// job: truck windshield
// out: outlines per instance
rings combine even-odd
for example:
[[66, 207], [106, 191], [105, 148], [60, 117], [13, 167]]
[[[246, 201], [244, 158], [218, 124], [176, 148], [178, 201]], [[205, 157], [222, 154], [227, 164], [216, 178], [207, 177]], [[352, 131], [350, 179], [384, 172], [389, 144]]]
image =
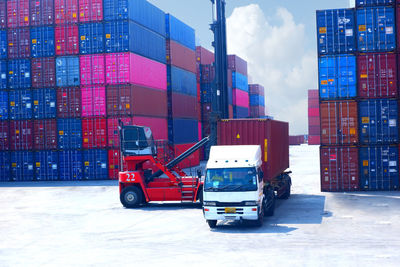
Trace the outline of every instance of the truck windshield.
[[223, 192], [246, 191], [257, 191], [257, 172], [255, 168], [227, 168], [225, 169], [208, 169], [206, 176], [204, 190], [207, 192]]

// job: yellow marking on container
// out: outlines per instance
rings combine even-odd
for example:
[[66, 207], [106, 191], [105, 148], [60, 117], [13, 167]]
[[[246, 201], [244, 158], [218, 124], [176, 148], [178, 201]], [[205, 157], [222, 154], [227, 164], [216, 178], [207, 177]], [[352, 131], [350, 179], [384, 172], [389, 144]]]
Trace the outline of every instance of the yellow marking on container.
[[9, 46], [13, 46], [13, 43], [9, 43]]
[[19, 134], [21, 132], [18, 130], [16, 130], [16, 134]]
[[41, 165], [41, 163], [40, 162], [36, 162], [36, 167], [40, 167]]
[[59, 135], [64, 135], [64, 131], [59, 131]]
[[238, 133], [236, 137], [238, 139], [242, 138], [241, 137], [239, 133]]
[[334, 79], [328, 79], [328, 82], [334, 82]]
[[321, 85], [327, 85], [328, 83], [328, 81], [326, 80], [321, 80]]
[[11, 104], [9, 105], [14, 107], [15, 106], [15, 102], [13, 101], [12, 101], [9, 103]]
[[73, 18], [76, 18], [77, 16], [76, 12], [75, 14], [74, 12], [72, 15]]
[[84, 141], [86, 143], [88, 143], [88, 138], [85, 138]]
[[362, 117], [362, 123], [364, 124], [368, 124], [370, 121], [369, 117]]
[[110, 169], [114, 169], [114, 165], [110, 165]]
[[89, 166], [90, 165], [88, 161], [87, 160], [84, 164], [86, 165], [84, 166]]
[[12, 163], [12, 167], [16, 167], [18, 165], [16, 163]]
[[268, 162], [268, 139], [265, 139], [264, 142], [264, 161], [267, 162]]
[[81, 36], [81, 40], [83, 41], [87, 38], [85, 36]]
[[356, 133], [356, 132], [355, 128], [350, 128], [350, 133], [351, 135], [355, 135]]
[[13, 71], [9, 71], [9, 74], [12, 75], [13, 73]]
[[129, 109], [130, 108], [130, 104], [126, 104], [126, 109]]
[[111, 38], [111, 34], [106, 34], [106, 38], [109, 39]]
[[37, 100], [35, 100], [34, 103], [34, 105], [39, 105], [39, 101]]
[[359, 31], [362, 32], [366, 31], [366, 25], [359, 25]]
[[61, 46], [57, 46], [57, 50], [61, 50]]
[[320, 27], [319, 29], [319, 33], [322, 34], [326, 34], [327, 32], [327, 28], [325, 27]]
[[81, 12], [80, 15], [82, 17], [84, 17], [84, 12]]
[[361, 73], [360, 78], [368, 78], [368, 74], [362, 74]]
[[30, 19], [26, 16], [27, 17], [24, 17], [25, 22], [28, 22], [29, 20]]
[[37, 43], [37, 39], [32, 39], [32, 44], [36, 44]]
[[368, 160], [364, 160], [363, 163], [364, 168], [365, 167], [369, 166], [369, 161]]

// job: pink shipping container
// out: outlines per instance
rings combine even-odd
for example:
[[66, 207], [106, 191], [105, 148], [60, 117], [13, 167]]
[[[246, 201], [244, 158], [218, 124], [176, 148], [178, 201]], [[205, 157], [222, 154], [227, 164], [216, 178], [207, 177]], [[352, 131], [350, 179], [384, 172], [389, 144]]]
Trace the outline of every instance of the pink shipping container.
[[247, 76], [248, 72], [247, 67], [247, 62], [241, 58], [235, 55], [228, 55], [228, 69], [229, 69], [234, 72], [238, 72], [244, 75], [245, 76]]
[[56, 83], [55, 82], [55, 62], [54, 58], [36, 58], [31, 60], [32, 64], [31, 62], [32, 83], [32, 87], [37, 88], [46, 88], [55, 87]]
[[3, 0], [4, 1], [0, 1], [0, 27], [1, 29], [5, 29], [7, 26], [7, 1]]
[[308, 107], [311, 108], [319, 108], [319, 100], [317, 99], [309, 99], [308, 102]]
[[249, 108], [249, 96], [248, 92], [243, 91], [239, 89], [233, 89], [233, 104], [237, 106]]
[[105, 84], [105, 61], [104, 54], [100, 54], [102, 55], [88, 55], [80, 56], [80, 66], [81, 84], [84, 85]]
[[308, 116], [311, 117], [319, 117], [319, 108], [308, 108]]
[[103, 20], [103, 1], [101, 0], [79, 0], [79, 20], [80, 22], [101, 21]]
[[83, 148], [87, 149], [106, 148], [107, 146], [107, 120], [103, 118], [93, 118], [89, 119], [82, 119], [82, 128], [83, 144]]
[[29, 16], [30, 16], [29, 7], [29, 0], [7, 0], [7, 22], [8, 20], [7, 26], [10, 28], [22, 27], [26, 27], [30, 25], [30, 21]]
[[205, 65], [209, 65], [214, 63], [215, 57], [214, 58], [214, 53], [200, 46], [197, 46], [196, 49], [196, 61], [201, 64]]
[[52, 150], [57, 149], [57, 122], [54, 118], [54, 120], [35, 120], [34, 123], [34, 149], [39, 150]]
[[37, 26], [54, 24], [54, 0], [30, 0], [30, 22], [31, 26]]
[[78, 0], [54, 0], [55, 18], [55, 22], [56, 24], [60, 24], [77, 23], [78, 21]]
[[167, 119], [162, 118], [144, 117], [135, 116], [133, 119], [134, 125], [145, 126], [150, 127], [152, 131], [154, 139], [157, 140], [168, 140], [168, 124]]
[[106, 54], [105, 58], [106, 66], [106, 83], [109, 84], [130, 84], [129, 83], [162, 90], [167, 90], [167, 82], [166, 65], [132, 53], [115, 53], [113, 54]]
[[319, 125], [315, 126], [311, 126], [310, 124], [308, 134], [311, 135], [315, 136], [320, 134], [320, 127]]
[[107, 141], [107, 143], [109, 148], [119, 148], [120, 146], [118, 124], [119, 126], [119, 120], [121, 120], [124, 124], [125, 125], [133, 125], [133, 118], [129, 117], [119, 117], [117, 118], [111, 118], [107, 119], [108, 143]]
[[309, 125], [320, 125], [320, 117], [309, 117], [311, 116], [308, 117]]
[[308, 90], [308, 99], [319, 99], [319, 94], [318, 90], [312, 89], [314, 90]]
[[57, 116], [60, 118], [76, 118], [81, 117], [81, 91], [79, 87], [63, 87], [57, 89]]
[[104, 86], [82, 86], [81, 89], [81, 99], [82, 103], [81, 105], [82, 113], [82, 117], [106, 117], [106, 90]]
[[28, 121], [24, 120], [26, 121], [10, 121], [10, 149], [13, 150], [32, 150], [33, 148], [33, 123], [32, 121]]
[[9, 142], [9, 129], [10, 127], [9, 122], [5, 121], [1, 121], [0, 124], [0, 150], [9, 150], [10, 147]]
[[12, 59], [17, 58], [26, 58], [30, 57], [31, 51], [30, 36], [30, 32], [29, 28], [18, 28], [16, 29], [9, 29], [7, 33], [8, 43], [8, 57]]
[[308, 138], [308, 145], [320, 145], [320, 135], [316, 135], [316, 136], [309, 135]]
[[168, 39], [166, 42], [166, 50], [167, 64], [169, 64], [175, 66], [193, 73], [196, 73], [196, 52], [178, 43]]
[[79, 30], [77, 25], [62, 25], [60, 26], [56, 26], [55, 29], [55, 45], [56, 55], [74, 55], [79, 53]]

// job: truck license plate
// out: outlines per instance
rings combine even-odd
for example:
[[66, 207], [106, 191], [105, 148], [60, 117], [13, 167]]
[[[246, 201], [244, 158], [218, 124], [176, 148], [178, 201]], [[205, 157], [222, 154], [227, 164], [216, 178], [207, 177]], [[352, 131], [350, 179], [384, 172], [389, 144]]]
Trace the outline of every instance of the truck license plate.
[[236, 213], [236, 208], [225, 208], [225, 213], [229, 214]]

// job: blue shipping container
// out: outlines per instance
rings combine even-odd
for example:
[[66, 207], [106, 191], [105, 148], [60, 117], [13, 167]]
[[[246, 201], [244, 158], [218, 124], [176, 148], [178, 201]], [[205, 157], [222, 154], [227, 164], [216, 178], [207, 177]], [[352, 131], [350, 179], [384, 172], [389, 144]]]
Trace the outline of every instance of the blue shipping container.
[[398, 124], [398, 105], [396, 100], [380, 99], [375, 99], [371, 100], [359, 101], [359, 112], [360, 144], [385, 144], [396, 143], [399, 141]]
[[7, 61], [5, 60], [0, 60], [0, 89], [7, 89]]
[[197, 96], [197, 85], [196, 74], [190, 72], [179, 68], [174, 66], [168, 65], [167, 68], [167, 75], [168, 89], [173, 91], [174, 92], [193, 96]]
[[84, 24], [80, 24], [79, 26], [80, 54], [95, 54], [104, 52], [104, 27], [103, 23], [86, 23]]
[[80, 85], [80, 74], [79, 57], [75, 56], [70, 56], [68, 57], [57, 57], [56, 60], [56, 74], [57, 86], [61, 87], [78, 86]]
[[367, 190], [397, 190], [399, 187], [399, 171], [398, 167], [399, 161], [399, 152], [397, 146], [371, 146], [369, 147], [361, 147], [359, 151], [360, 163], [360, 188]]
[[56, 102], [56, 90], [52, 89], [35, 89], [37, 90], [33, 90], [33, 117], [36, 119], [45, 119], [56, 118], [57, 113]]
[[[213, 95], [212, 84], [208, 83], [201, 83], [200, 87], [201, 93], [201, 102], [204, 103], [211, 103], [213, 98]], [[230, 95], [232, 96], [232, 90], [230, 89], [229, 91], [231, 92]], [[232, 101], [232, 97], [231, 98]], [[231, 102], [230, 103], [231, 105]]]
[[57, 121], [58, 139], [58, 147], [61, 149], [78, 149], [82, 148], [82, 124], [80, 119], [58, 119]]
[[66, 181], [77, 180], [82, 180], [83, 176], [82, 156], [82, 152], [80, 151], [62, 151], [60, 152], [59, 153], [59, 176], [60, 180]]
[[59, 171], [58, 168], [58, 152], [56, 151], [38, 151], [40, 152], [35, 152], [35, 174], [36, 180], [45, 181], [53, 181], [58, 180]]
[[264, 96], [254, 95], [250, 95], [250, 106], [265, 106], [265, 100]]
[[245, 107], [235, 106], [234, 107], [234, 118], [248, 118], [249, 116], [249, 109]]
[[11, 153], [7, 152], [0, 151], [0, 181], [9, 181], [10, 179], [10, 165], [11, 167], [10, 158], [10, 154]]
[[187, 47], [192, 50], [196, 50], [195, 37], [195, 30], [183, 22], [173, 16], [167, 13], [165, 17], [166, 21], [166, 37], [177, 42]]
[[14, 60], [9, 60], [8, 63], [8, 87], [11, 89], [15, 89], [30, 88], [31, 86], [31, 67], [30, 60], [28, 59], [16, 59]]
[[174, 144], [185, 144], [194, 143], [198, 142], [199, 138], [198, 133], [199, 135], [198, 127], [199, 125], [197, 120], [185, 119], [173, 119], [168, 121], [168, 128], [169, 140]]
[[106, 150], [85, 150], [87, 151], [83, 151], [83, 160], [84, 164], [83, 171], [83, 177], [84, 179], [93, 180], [104, 180], [109, 178], [108, 175], [108, 166], [107, 168], [108, 155]]
[[233, 88], [239, 89], [243, 91], [249, 92], [248, 83], [248, 77], [244, 75], [237, 72], [232, 72], [232, 84]]
[[166, 33], [165, 20], [165, 13], [161, 10], [147, 1], [145, 0], [104, 0], [104, 20], [108, 21], [121, 20], [131, 20], [165, 37]]
[[10, 179], [13, 181], [33, 181], [34, 179], [34, 156], [33, 152], [27, 151], [19, 151], [15, 152], [11, 152], [11, 174]]
[[371, 52], [394, 51], [396, 48], [396, 28], [395, 9], [392, 7], [376, 7], [372, 8], [357, 9], [358, 42], [358, 51], [363, 52]]
[[8, 96], [8, 92], [4, 91], [0, 91], [0, 120], [8, 120], [9, 116], [9, 107]]
[[166, 64], [166, 42], [164, 37], [132, 21], [114, 21], [112, 22], [106, 22], [104, 28], [106, 38], [105, 43], [105, 50], [107, 53], [128, 52], [132, 52], [140, 55], [160, 62]]
[[32, 119], [33, 117], [32, 101], [33, 97], [32, 94], [32, 90], [13, 90], [9, 92], [9, 115], [10, 119], [15, 120], [23, 120]]
[[356, 51], [356, 44], [355, 13], [354, 9], [337, 9], [333, 10], [327, 10], [317, 11], [317, 24], [318, 46], [318, 50], [319, 54], [324, 55], [341, 54], [352, 53]]
[[48, 27], [43, 27], [31, 28], [30, 32], [31, 44], [31, 56], [35, 58], [42, 57], [50, 57], [55, 55], [55, 45], [54, 47], [55, 40], [54, 27], [50, 26], [46, 26]]
[[357, 96], [357, 88], [356, 65], [356, 56], [350, 55], [343, 55], [339, 56], [328, 56], [319, 58], [319, 84], [320, 98], [322, 99], [353, 98]]
[[0, 30], [0, 59], [7, 59], [8, 44], [7, 39], [7, 31], [5, 30]]
[[396, 1], [394, 0], [356, 0], [356, 6], [357, 8], [361, 7], [372, 6], [385, 6], [394, 5]]

